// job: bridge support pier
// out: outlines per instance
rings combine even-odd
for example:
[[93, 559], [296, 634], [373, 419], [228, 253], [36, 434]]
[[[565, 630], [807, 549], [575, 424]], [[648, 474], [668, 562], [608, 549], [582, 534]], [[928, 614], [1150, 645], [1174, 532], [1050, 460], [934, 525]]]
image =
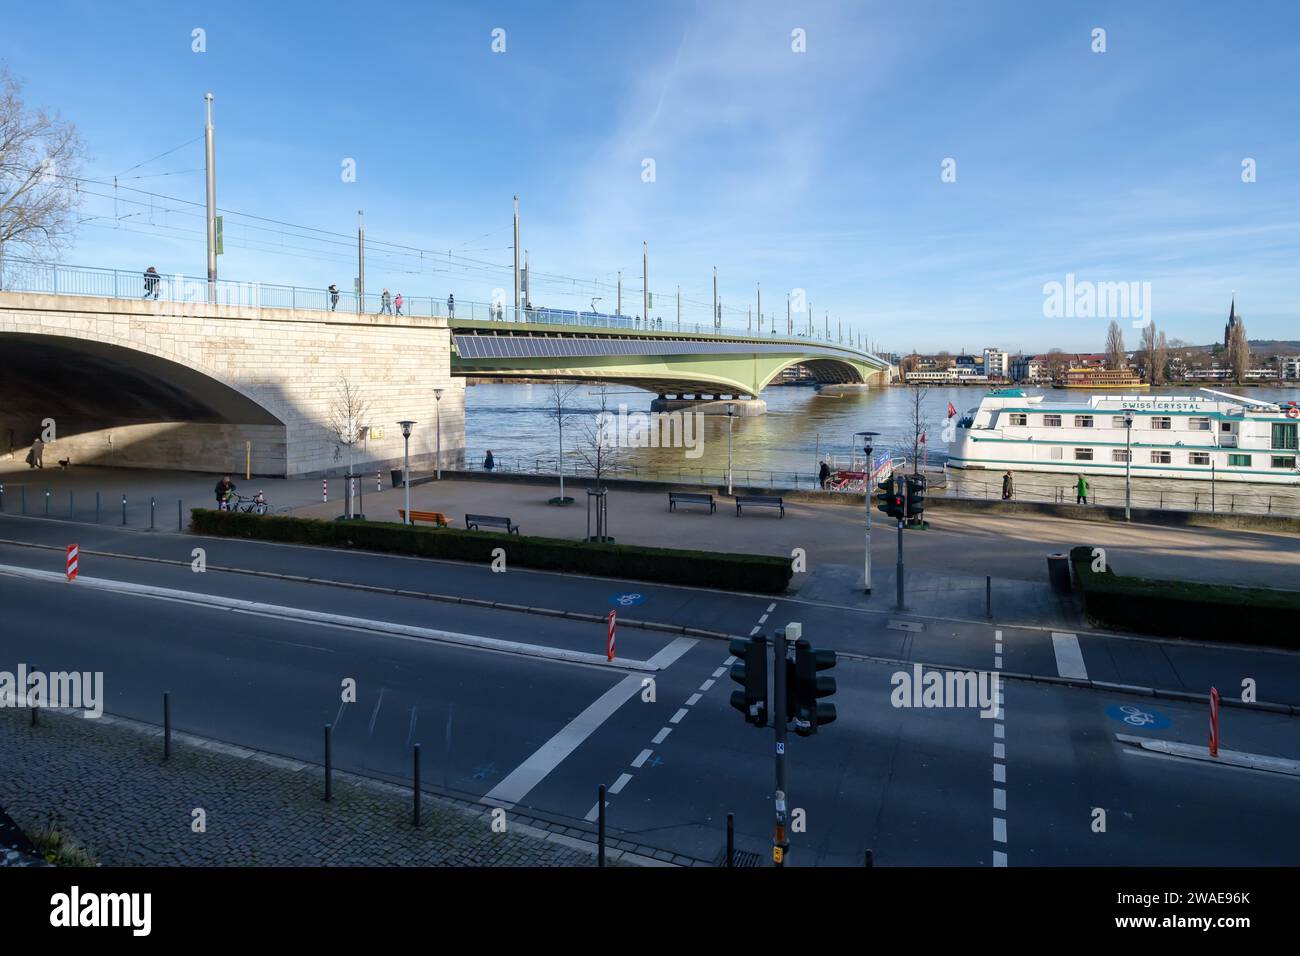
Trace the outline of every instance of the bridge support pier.
[[734, 405], [734, 414], [738, 417], [757, 417], [766, 413], [767, 408], [765, 400], [753, 398], [722, 398], [716, 397], [705, 399], [701, 397], [691, 398], [660, 396], [651, 402], [650, 410], [652, 413], [681, 411], [686, 412], [699, 412], [706, 415], [726, 416], [728, 403]]
[[827, 383], [820, 386], [817, 390], [817, 394], [829, 397], [834, 397], [868, 392], [876, 387], [869, 383]]

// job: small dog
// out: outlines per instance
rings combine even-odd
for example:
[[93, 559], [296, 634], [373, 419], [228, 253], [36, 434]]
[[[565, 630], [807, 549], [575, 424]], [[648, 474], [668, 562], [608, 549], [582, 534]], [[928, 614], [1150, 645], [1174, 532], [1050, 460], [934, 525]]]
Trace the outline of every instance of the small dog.
[[58, 460], [58, 462], [62, 470], [67, 470], [70, 466], [71, 462], [70, 458]]

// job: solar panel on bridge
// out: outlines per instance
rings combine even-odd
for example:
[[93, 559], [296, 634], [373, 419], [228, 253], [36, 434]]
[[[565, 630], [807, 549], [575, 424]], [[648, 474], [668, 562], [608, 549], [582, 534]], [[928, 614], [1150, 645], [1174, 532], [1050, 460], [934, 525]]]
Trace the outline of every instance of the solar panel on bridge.
[[494, 335], [466, 335], [456, 334], [455, 338], [457, 349], [462, 358], [470, 359], [541, 358], [566, 356], [665, 355], [715, 355], [721, 353], [790, 352], [826, 353], [843, 358], [843, 351], [815, 344], [711, 341], [707, 340], [678, 340], [651, 338], [603, 337], [596, 338]]

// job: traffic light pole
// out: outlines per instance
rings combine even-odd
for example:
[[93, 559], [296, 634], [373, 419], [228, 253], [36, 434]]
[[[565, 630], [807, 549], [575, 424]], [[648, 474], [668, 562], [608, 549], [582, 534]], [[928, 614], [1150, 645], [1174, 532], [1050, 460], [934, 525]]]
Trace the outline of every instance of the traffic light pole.
[[[787, 649], [787, 628], [778, 628], [774, 634], [773, 685], [773, 720], [775, 748], [776, 789], [774, 797], [775, 820], [773, 864], [783, 868], [789, 845], [786, 832], [786, 776], [785, 755], [787, 735], [786, 665]], [[794, 633], [795, 640], [800, 636], [801, 628]]]
[[[903, 549], [903, 538], [905, 518], [901, 515], [898, 519], [897, 530], [898, 534], [897, 541], [896, 593], [897, 603], [897, 610], [901, 612], [905, 610], [904, 596], [905, 592], [905, 576]], [[900, 476], [896, 476], [896, 486], [905, 503], [906, 499], [904, 479]]]

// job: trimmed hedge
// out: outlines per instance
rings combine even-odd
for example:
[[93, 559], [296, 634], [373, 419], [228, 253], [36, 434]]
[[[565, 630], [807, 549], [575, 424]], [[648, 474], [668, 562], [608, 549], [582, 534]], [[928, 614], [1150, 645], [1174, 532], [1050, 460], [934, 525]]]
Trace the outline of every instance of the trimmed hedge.
[[1247, 644], [1263, 644], [1294, 648], [1300, 645], [1295, 624], [1300, 614], [1300, 592], [1265, 588], [1248, 588], [1196, 582], [1163, 580], [1117, 575], [1108, 564], [1104, 571], [1093, 571], [1092, 546], [1078, 546], [1070, 551], [1076, 586], [1082, 594], [1085, 611], [1091, 623], [1111, 629], [1155, 635]]
[[789, 559], [762, 555], [728, 554], [615, 544], [598, 544], [571, 540], [368, 521], [337, 521], [193, 509], [191, 529], [202, 534], [350, 548], [489, 564], [494, 549], [503, 548], [511, 566], [732, 590], [779, 594], [787, 590], [793, 570]]

